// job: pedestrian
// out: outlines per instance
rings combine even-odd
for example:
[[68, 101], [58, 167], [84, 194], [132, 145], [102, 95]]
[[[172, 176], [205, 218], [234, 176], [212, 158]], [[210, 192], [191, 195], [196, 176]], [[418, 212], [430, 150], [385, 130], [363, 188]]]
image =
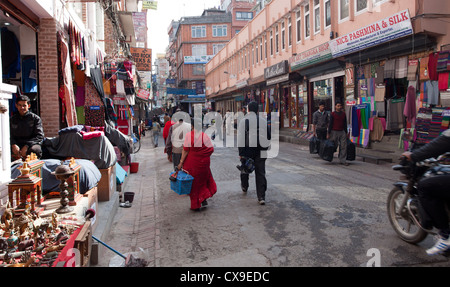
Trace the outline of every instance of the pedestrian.
[[202, 132], [202, 126], [201, 119], [197, 118], [193, 118], [191, 121], [191, 126], [192, 130], [185, 136], [185, 140], [183, 146], [182, 156], [178, 168], [179, 170], [184, 169], [194, 178], [190, 192], [191, 210], [199, 211], [201, 207], [207, 206], [207, 199], [212, 197], [217, 191], [217, 187], [211, 172], [210, 165], [210, 158], [214, 150], [213, 144], [207, 134]]
[[161, 127], [158, 121], [157, 117], [154, 117], [152, 123], [152, 131], [154, 147], [158, 147], [158, 142], [159, 134], [161, 130]]
[[169, 130], [168, 135], [166, 142], [166, 147], [165, 149], [168, 155], [171, 156], [175, 170], [179, 164], [181, 159], [185, 137], [191, 130], [191, 124], [184, 122], [183, 118], [180, 118], [178, 123], [171, 126]]
[[224, 125], [226, 129], [226, 134], [230, 136], [233, 130], [233, 115], [230, 110], [227, 110], [226, 115], [225, 113], [224, 121], [223, 125]]
[[[266, 120], [258, 114], [258, 102], [253, 101], [248, 104], [248, 114], [239, 122], [238, 131], [238, 149], [241, 162], [244, 163], [248, 157], [249, 158], [253, 159], [255, 168], [256, 193], [257, 193], [258, 202], [261, 206], [265, 204], [265, 196], [267, 185], [265, 165], [266, 159], [266, 151], [268, 148], [268, 140], [270, 140], [270, 132]], [[249, 185], [249, 174], [245, 172], [242, 168], [240, 177], [241, 181], [241, 188], [244, 193], [247, 192]]]
[[11, 151], [13, 160], [21, 159], [25, 160], [26, 156], [31, 153], [35, 153], [39, 159], [42, 155], [42, 147], [41, 147], [44, 136], [41, 117], [29, 111], [30, 105], [30, 98], [21, 94], [16, 100], [16, 104], [15, 105], [18, 111], [10, 118], [11, 146]]
[[167, 122], [171, 120], [171, 118], [168, 113], [165, 113], [164, 118], [164, 124], [165, 126]]
[[345, 112], [343, 111], [343, 107], [340, 102], [336, 102], [335, 111], [331, 113], [329, 124], [328, 128], [327, 139], [329, 139], [335, 143], [335, 147], [339, 146], [339, 153], [338, 157], [341, 164], [348, 166], [348, 162], [346, 161], [347, 155], [347, 121]]
[[319, 108], [313, 115], [313, 132], [314, 136], [318, 138], [320, 140], [325, 140], [327, 137], [327, 129], [329, 124], [330, 114], [328, 111], [325, 111], [325, 103], [326, 102], [322, 101], [319, 104]]

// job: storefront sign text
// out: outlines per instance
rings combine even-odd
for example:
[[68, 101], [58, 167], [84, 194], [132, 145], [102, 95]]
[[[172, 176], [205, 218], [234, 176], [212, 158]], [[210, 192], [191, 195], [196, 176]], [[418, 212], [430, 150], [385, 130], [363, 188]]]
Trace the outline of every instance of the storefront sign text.
[[309, 66], [328, 60], [332, 59], [331, 51], [329, 45], [329, 41], [323, 44], [301, 53], [295, 56], [291, 57], [289, 61], [290, 65], [291, 71], [293, 71]]
[[408, 10], [405, 10], [390, 17], [384, 19], [365, 27], [343, 36], [330, 41], [330, 48], [334, 58], [338, 57], [371, 47], [377, 45], [402, 37], [413, 34], [413, 32], [410, 15]]
[[286, 60], [274, 65], [267, 68], [265, 68], [264, 73], [265, 79], [267, 79], [282, 75], [288, 73], [288, 61]]
[[139, 48], [131, 47], [130, 50], [136, 65], [136, 69], [139, 71], [151, 71], [152, 65], [152, 51], [151, 49]]

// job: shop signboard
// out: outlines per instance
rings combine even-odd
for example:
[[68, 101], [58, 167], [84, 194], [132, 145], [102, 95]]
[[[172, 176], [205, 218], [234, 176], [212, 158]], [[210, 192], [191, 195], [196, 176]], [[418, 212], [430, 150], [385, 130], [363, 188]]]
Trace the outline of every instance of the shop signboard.
[[151, 49], [139, 48], [131, 47], [130, 50], [133, 57], [133, 59], [135, 63], [137, 71], [151, 71], [152, 67], [152, 51]]
[[150, 92], [144, 89], [139, 89], [137, 94], [135, 95], [139, 98], [147, 101], [148, 100], [150, 96]]
[[330, 41], [330, 47], [332, 55], [335, 58], [345, 55], [371, 47], [399, 38], [413, 34], [413, 32], [410, 15], [408, 10], [404, 10], [387, 18], [381, 20], [365, 27], [343, 36], [337, 38]]
[[204, 55], [200, 56], [184, 56], [184, 64], [206, 64], [212, 59], [214, 55]]
[[283, 75], [287, 73], [288, 73], [288, 61], [286, 60], [283, 61], [264, 69], [264, 78], [267, 79]]
[[292, 71], [298, 70], [312, 65], [332, 59], [332, 54], [330, 48], [329, 42], [324, 43], [318, 46], [303, 52], [294, 56], [289, 59], [289, 64]]

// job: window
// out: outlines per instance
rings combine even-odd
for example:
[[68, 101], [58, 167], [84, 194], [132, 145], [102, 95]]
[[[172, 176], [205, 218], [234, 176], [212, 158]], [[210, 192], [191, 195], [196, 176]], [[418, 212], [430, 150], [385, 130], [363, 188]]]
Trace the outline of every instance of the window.
[[248, 20], [246, 21], [253, 19], [253, 12], [236, 12], [236, 20]]
[[264, 37], [264, 41], [265, 49], [264, 47], [265, 53], [265, 59], [267, 59], [267, 36]]
[[203, 56], [207, 55], [207, 46], [205, 45], [192, 45], [192, 56]]
[[320, 0], [314, 0], [314, 33], [319, 33], [320, 31], [321, 25], [320, 8]]
[[305, 38], [308, 38], [310, 35], [310, 17], [309, 8], [309, 4], [307, 5], [305, 5], [305, 17], [304, 15], [305, 21]]
[[356, 6], [356, 10], [355, 8], [356, 14], [359, 13], [360, 13], [368, 8], [368, 0], [356, 0], [355, 4]]
[[270, 55], [273, 56], [273, 32], [271, 29], [270, 34]]
[[192, 38], [202, 38], [206, 37], [206, 26], [192, 26], [191, 29]]
[[[192, 65], [193, 73], [193, 75], [198, 76], [204, 75], [205, 73], [205, 65], [203, 64], [194, 64], [196, 65]], [[194, 88], [195, 90], [195, 87]]]
[[279, 53], [279, 29], [278, 24], [276, 24], [275, 29], [275, 47], [276, 53]]
[[281, 24], [281, 40], [282, 50], [285, 50], [286, 49], [285, 36], [285, 24], [284, 20]]
[[327, 28], [331, 26], [331, 1], [329, 0], [325, 0], [324, 5], [325, 3], [325, 16], [324, 14], [325, 20], [325, 28]]
[[349, 0], [339, 0], [339, 20], [343, 20], [349, 17]]
[[263, 61], [263, 39], [261, 39], [260, 44], [260, 60]]
[[214, 25], [212, 26], [213, 32], [213, 37], [223, 37], [227, 36], [227, 25]]
[[288, 18], [288, 46], [291, 47], [292, 45], [292, 27], [291, 18]]
[[259, 42], [260, 40], [258, 39], [255, 46], [255, 54], [256, 62], [258, 65], [259, 61]]
[[299, 11], [297, 12], [296, 13], [296, 28], [297, 42], [300, 42], [301, 40], [301, 12]]
[[226, 46], [226, 44], [213, 44], [213, 55], [217, 54], [218, 52]]

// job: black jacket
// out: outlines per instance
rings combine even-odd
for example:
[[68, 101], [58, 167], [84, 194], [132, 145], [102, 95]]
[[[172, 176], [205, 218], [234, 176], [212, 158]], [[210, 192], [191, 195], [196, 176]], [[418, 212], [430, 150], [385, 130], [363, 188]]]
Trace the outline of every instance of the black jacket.
[[436, 157], [450, 151], [450, 129], [445, 130], [440, 136], [436, 138], [432, 141], [421, 148], [413, 152], [410, 158], [415, 162], [421, 161], [432, 157]]
[[[261, 151], [269, 149], [271, 136], [270, 133], [270, 129], [267, 122], [263, 117], [259, 116], [254, 116], [257, 114], [250, 112], [239, 122], [238, 131], [238, 144], [239, 156], [249, 157], [254, 159], [259, 156], [261, 156]], [[263, 131], [264, 127], [266, 132]]]
[[29, 147], [36, 144], [41, 144], [44, 138], [44, 135], [41, 118], [35, 114], [31, 112], [27, 112], [24, 116], [20, 116], [20, 114], [16, 113], [11, 117], [10, 122], [11, 145], [15, 144], [19, 146], [20, 148], [26, 145]]

